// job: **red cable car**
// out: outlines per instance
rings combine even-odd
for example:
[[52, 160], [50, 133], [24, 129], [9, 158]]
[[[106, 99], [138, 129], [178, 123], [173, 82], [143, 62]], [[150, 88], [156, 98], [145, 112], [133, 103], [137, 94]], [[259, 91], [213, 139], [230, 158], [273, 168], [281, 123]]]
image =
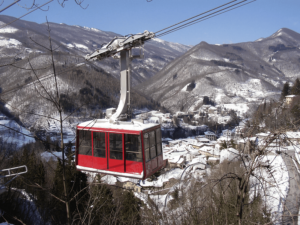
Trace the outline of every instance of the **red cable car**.
[[[130, 63], [133, 58], [143, 57], [141, 50], [139, 56], [132, 56], [131, 51], [132, 47], [140, 47], [148, 40], [154, 37], [154, 33], [146, 31], [144, 33], [136, 34], [131, 36], [117, 37], [92, 54], [86, 56], [86, 60], [100, 60], [112, 56], [120, 57], [121, 79], [121, 90], [120, 101], [117, 110], [113, 109], [107, 110], [106, 119], [95, 120], [82, 123], [77, 126], [76, 153], [76, 168], [80, 170], [141, 179], [145, 179], [150, 176], [163, 167], [163, 158], [160, 125], [145, 124], [135, 121], [123, 122], [131, 119], [130, 106]], [[119, 52], [120, 56], [115, 55]]]
[[95, 121], [90, 121], [82, 123], [77, 126], [76, 161], [76, 167], [78, 170], [101, 173], [120, 176], [135, 178], [143, 180], [152, 175], [163, 167], [163, 160], [161, 136], [161, 132], [160, 125], [144, 124], [137, 122], [120, 122], [113, 124], [106, 120], [99, 120]]

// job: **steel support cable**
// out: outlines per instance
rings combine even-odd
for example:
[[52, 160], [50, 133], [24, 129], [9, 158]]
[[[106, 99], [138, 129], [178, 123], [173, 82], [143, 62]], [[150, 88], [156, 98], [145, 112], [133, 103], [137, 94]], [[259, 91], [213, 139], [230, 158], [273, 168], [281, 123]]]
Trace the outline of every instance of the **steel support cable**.
[[212, 11], [222, 7], [226, 5], [231, 4], [231, 3], [236, 1], [238, 0], [234, 0], [232, 1], [222, 5], [215, 8], [202, 13], [192, 17], [188, 19], [182, 21], [170, 26], [160, 30], [156, 32], [154, 32], [155, 34], [165, 30], [169, 28], [173, 27], [187, 21], [197, 17], [205, 14]]
[[253, 0], [251, 1], [246, 3], [242, 5], [235, 7], [231, 9], [229, 9], [223, 12], [219, 12], [219, 13], [215, 15], [211, 15], [210, 17], [202, 19], [203, 20], [192, 22], [194, 23], [187, 24], [182, 27], [175, 28], [169, 31], [167, 31], [163, 33], [156, 36], [156, 38], [158, 38], [174, 32], [182, 29], [188, 27], [197, 23], [204, 22], [202, 21], [210, 19], [214, 17], [230, 11], [241, 7], [249, 4], [256, 1], [257, 0]]
[[215, 14], [219, 15], [222, 11], [227, 10], [231, 8], [244, 2], [248, 1], [249, 0], [244, 0], [239, 2], [224, 8], [209, 14], [199, 18], [186, 23], [171, 29], [166, 31], [162, 33], [157, 35], [157, 37], [159, 36], [163, 36], [163, 35], [168, 33], [172, 31], [179, 30], [177, 29], [183, 28], [190, 24], [193, 24], [202, 20], [206, 18], [207, 17], [209, 18]]
[[231, 9], [229, 9], [223, 12], [219, 12], [219, 13], [215, 15], [211, 15], [210, 17], [202, 19], [203, 20], [198, 21], [198, 20], [192, 23], [186, 24], [182, 27], [175, 28], [169, 31], [163, 32], [165, 33], [160, 34], [157, 36], [155, 37], [158, 38], [174, 32], [187, 27], [193, 25], [197, 23], [202, 22], [206, 20], [222, 14], [230, 11], [235, 9], [246, 5], [252, 3], [257, 0], [253, 0], [251, 1], [246, 3], [242, 5], [235, 7]]
[[12, 3], [6, 7], [1, 10], [0, 9], [0, 13], [1, 13], [12, 6], [19, 2], [21, 0], [16, 0], [16, 1]]

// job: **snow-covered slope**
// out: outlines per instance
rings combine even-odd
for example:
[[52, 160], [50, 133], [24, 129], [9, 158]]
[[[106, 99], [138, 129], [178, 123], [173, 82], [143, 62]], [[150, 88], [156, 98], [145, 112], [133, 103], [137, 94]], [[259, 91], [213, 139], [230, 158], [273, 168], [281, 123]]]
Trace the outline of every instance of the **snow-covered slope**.
[[[9, 56], [13, 56], [17, 53], [19, 58], [23, 59], [28, 56], [28, 53], [41, 54], [47, 52], [43, 48], [35, 44], [30, 38], [39, 43], [49, 46], [48, 39], [47, 24], [39, 24], [23, 20], [19, 20], [11, 25], [0, 29], [0, 59]], [[112, 40], [115, 36], [124, 36], [112, 32], [99, 30], [99, 29], [77, 26], [71, 26], [63, 24], [50, 23], [51, 37], [54, 43], [60, 45], [59, 51], [72, 55], [79, 56], [83, 61], [82, 57], [89, 53], [89, 54], [100, 48], [102, 44], [107, 43]], [[133, 60], [132, 65], [134, 69], [132, 72], [132, 77], [134, 85], [146, 80], [155, 74], [167, 64], [187, 51], [191, 47], [181, 44], [168, 42], [157, 38], [147, 43], [146, 42], [144, 51], [145, 55], [145, 59], [137, 59]], [[111, 58], [94, 63], [106, 72], [118, 77], [119, 77], [119, 61]], [[0, 27], [16, 18], [2, 15], [0, 17]]]
[[[21, 126], [18, 124], [13, 120], [3, 119], [5, 120], [0, 120], [0, 136], [2, 141], [6, 143], [15, 144], [17, 148], [29, 143], [35, 142], [35, 140], [32, 133], [25, 128]], [[1, 117], [1, 113], [0, 115]]]
[[213, 45], [203, 42], [195, 46], [182, 56], [167, 65], [158, 73], [148, 81], [141, 86], [141, 89], [172, 111], [183, 109], [187, 110], [198, 102], [205, 96], [209, 96], [218, 103], [229, 103], [256, 102], [265, 98], [278, 98], [283, 84], [287, 81], [293, 82], [295, 78], [300, 76], [300, 34], [288, 29], [284, 28], [278, 31], [269, 37], [260, 39], [253, 42], [249, 42], [234, 44]]

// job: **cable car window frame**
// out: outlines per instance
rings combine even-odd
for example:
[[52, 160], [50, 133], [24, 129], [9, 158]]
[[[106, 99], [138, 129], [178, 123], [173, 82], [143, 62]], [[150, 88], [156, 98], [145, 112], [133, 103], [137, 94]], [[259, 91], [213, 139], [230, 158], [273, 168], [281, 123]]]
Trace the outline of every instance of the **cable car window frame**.
[[144, 149], [145, 157], [145, 161], [147, 162], [151, 160], [150, 155], [149, 140], [149, 133], [147, 132], [148, 133], [144, 133], [143, 136]]
[[[125, 159], [129, 161], [143, 162], [142, 154], [141, 137], [140, 135], [130, 134], [126, 134], [124, 135], [125, 141]], [[129, 157], [131, 156], [135, 158], [133, 158]], [[137, 151], [134, 150], [137, 149]], [[138, 139], [135, 139], [136, 138]]]
[[159, 128], [155, 130], [156, 138], [157, 153], [157, 157], [158, 156], [162, 154], [162, 150], [161, 135], [161, 129]]
[[[78, 130], [79, 140], [78, 154], [83, 155], [92, 156], [92, 135], [91, 131], [83, 130]], [[89, 149], [87, 150], [82, 150], [84, 149]]]
[[[94, 152], [93, 156], [96, 157], [102, 158], [106, 158], [106, 148], [105, 137], [105, 133], [103, 132], [93, 132], [93, 151], [94, 149], [93, 154]], [[103, 137], [99, 137], [101, 141], [100, 142], [100, 146], [98, 147], [96, 146], [97, 140], [96, 141], [96, 136], [97, 136], [100, 135]]]
[[[123, 135], [120, 133], [109, 133], [109, 145], [110, 159], [117, 160], [123, 160]], [[120, 147], [116, 147], [117, 142], [121, 142], [121, 149]], [[117, 140], [118, 135], [120, 137], [122, 138], [119, 140]], [[116, 156], [115, 158], [111, 158], [114, 156]], [[120, 145], [120, 143], [117, 144]], [[114, 147], [112, 146], [115, 145]]]
[[[157, 157], [156, 146], [156, 134], [155, 130], [153, 130], [147, 133], [149, 133], [149, 137], [150, 153], [150, 158], [153, 159], [156, 157]], [[152, 136], [154, 137], [151, 137]]]

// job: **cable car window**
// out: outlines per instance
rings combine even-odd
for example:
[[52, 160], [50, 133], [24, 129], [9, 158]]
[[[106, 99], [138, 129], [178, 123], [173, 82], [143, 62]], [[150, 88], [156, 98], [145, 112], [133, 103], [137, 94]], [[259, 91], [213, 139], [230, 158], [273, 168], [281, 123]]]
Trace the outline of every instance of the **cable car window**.
[[92, 155], [91, 136], [91, 131], [79, 130], [79, 154], [84, 155]]
[[159, 128], [157, 129], [156, 130], [156, 135], [157, 149], [157, 155], [160, 155], [162, 152], [161, 136], [161, 129]]
[[149, 131], [150, 141], [150, 147], [155, 146], [156, 142], [155, 144], [155, 131], [151, 131], [150, 133]]
[[147, 163], [150, 159], [150, 155], [149, 142], [149, 133], [145, 133], [144, 136], [144, 143], [145, 155], [145, 159]]
[[151, 159], [155, 158], [157, 156], [156, 152], [156, 148], [155, 135], [155, 131], [151, 131], [150, 133], [149, 131], [150, 146], [150, 155]]
[[151, 158], [152, 159], [156, 157], [156, 147], [154, 146], [150, 148], [150, 152]]
[[94, 152], [94, 156], [96, 157], [100, 157], [104, 158], [106, 157], [105, 144], [105, 133], [99, 132], [93, 132], [93, 136]]
[[139, 135], [137, 135], [125, 134], [125, 142], [126, 156], [126, 160], [141, 162], [142, 162], [142, 157], [141, 140]]
[[109, 144], [110, 150], [110, 157], [111, 159], [115, 159], [122, 160], [123, 158], [122, 140], [122, 134], [120, 134], [110, 133], [109, 136], [110, 146]]
[[156, 130], [156, 141], [157, 143], [161, 142], [161, 129], [159, 128], [157, 129]]
[[146, 133], [144, 135], [144, 148], [147, 149], [149, 148], [149, 135], [150, 134]]

